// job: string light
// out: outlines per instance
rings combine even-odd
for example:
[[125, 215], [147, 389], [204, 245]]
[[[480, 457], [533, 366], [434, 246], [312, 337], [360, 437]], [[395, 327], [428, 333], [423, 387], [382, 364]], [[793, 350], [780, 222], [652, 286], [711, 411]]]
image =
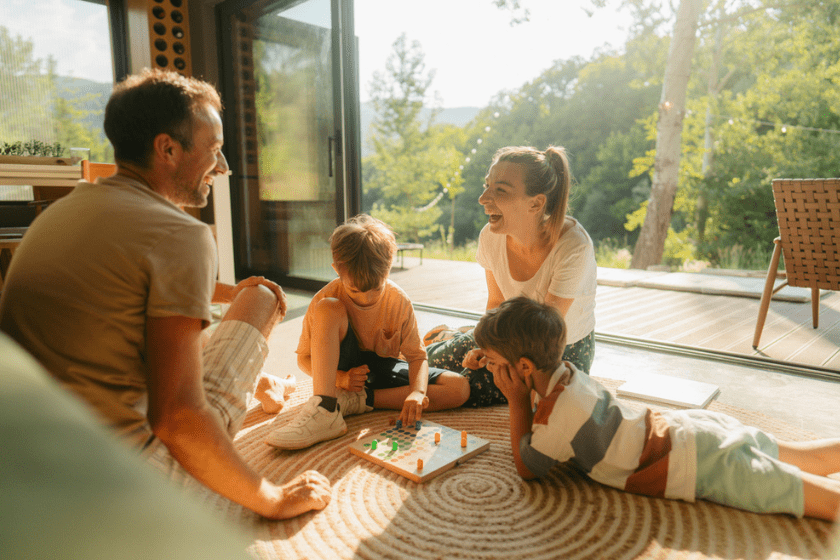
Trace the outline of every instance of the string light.
[[776, 127], [781, 127], [781, 132], [786, 133], [790, 129], [794, 129], [817, 132], [836, 134], [840, 133], [840, 130], [836, 129], [828, 129], [804, 126], [802, 125], [796, 125], [780, 123], [755, 119], [733, 118], [735, 117], [718, 117], [721, 118], [727, 118], [728, 125], [734, 125], [736, 120], [740, 122], [747, 122]]
[[[465, 169], [465, 164], [471, 162], [471, 158], [469, 155], [464, 157], [464, 164], [459, 165], [458, 169], [450, 179], [450, 180], [438, 195], [434, 199], [424, 206], [419, 208], [415, 208], [415, 212], [423, 212], [432, 208], [440, 202], [445, 194], [446, 194], [450, 191], [451, 183], [461, 176], [461, 171]], [[489, 133], [493, 128], [488, 125], [484, 127], [484, 132]], [[483, 138], [476, 138], [476, 144], [481, 145], [483, 142]], [[493, 112], [493, 118], [498, 118], [501, 114], [498, 112]], [[476, 154], [478, 149], [472, 148], [469, 154]]]

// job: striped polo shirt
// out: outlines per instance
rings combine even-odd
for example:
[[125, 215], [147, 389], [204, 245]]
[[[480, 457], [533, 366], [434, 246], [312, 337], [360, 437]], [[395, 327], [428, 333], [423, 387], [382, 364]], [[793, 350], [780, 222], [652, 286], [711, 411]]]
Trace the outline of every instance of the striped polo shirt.
[[596, 481], [625, 491], [653, 496], [694, 501], [696, 481], [696, 451], [693, 432], [689, 419], [677, 411], [658, 413], [646, 408], [634, 409], [618, 401], [601, 384], [577, 370], [573, 364], [565, 362], [552, 375], [545, 398], [537, 397], [532, 432], [524, 436], [520, 443], [520, 454], [526, 467], [537, 476], [545, 476], [554, 464], [569, 462]]

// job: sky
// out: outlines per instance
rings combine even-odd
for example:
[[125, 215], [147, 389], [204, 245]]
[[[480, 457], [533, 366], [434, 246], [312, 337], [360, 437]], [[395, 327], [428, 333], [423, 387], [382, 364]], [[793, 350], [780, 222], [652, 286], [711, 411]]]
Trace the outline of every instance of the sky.
[[[590, 57], [595, 49], [606, 44], [618, 49], [625, 44], [631, 17], [610, 7], [597, 11], [590, 19], [580, 6], [590, 6], [590, 0], [521, 0], [521, 4], [530, 10], [530, 21], [511, 27], [511, 12], [497, 8], [491, 0], [425, 0], [409, 3], [404, 0], [355, 0], [356, 34], [359, 38], [362, 101], [369, 99], [369, 83], [374, 71], [383, 71], [394, 42], [403, 31], [409, 41], [418, 41], [425, 54], [426, 69], [435, 69], [435, 77], [430, 89], [440, 92], [444, 107], [485, 106], [497, 92], [518, 87], [538, 76], [556, 60], [577, 56]], [[617, 0], [608, 3], [618, 5]]]
[[99, 82], [112, 82], [113, 74], [110, 52], [109, 31], [106, 6], [87, 2], [60, 0], [0, 0], [0, 26], [6, 27], [13, 37], [20, 36], [25, 39], [36, 37], [49, 39], [45, 41], [35, 41], [34, 56], [45, 60], [50, 53], [57, 62], [57, 74], [89, 79]]
[[[356, 35], [359, 39], [361, 101], [369, 100], [369, 85], [375, 71], [383, 72], [394, 41], [404, 32], [409, 41], [418, 41], [425, 56], [426, 69], [436, 71], [430, 90], [439, 94], [443, 107], [485, 106], [498, 91], [517, 88], [538, 76], [556, 60], [575, 56], [590, 57], [597, 48], [607, 46], [619, 49], [625, 44], [630, 16], [609, 6], [588, 17], [582, 7], [590, 5], [590, 0], [520, 0], [530, 11], [530, 22], [511, 26], [512, 14], [496, 7], [491, 0], [424, 0], [417, 2], [402, 0], [355, 0]], [[32, 37], [37, 28], [37, 37], [49, 37], [48, 41], [35, 42], [35, 57], [45, 58], [50, 54], [58, 61], [58, 74], [106, 82], [111, 82], [110, 48], [106, 7], [101, 5], [70, 0], [1, 0], [0, 21], [15, 36]], [[617, 5], [617, 0], [607, 3]]]

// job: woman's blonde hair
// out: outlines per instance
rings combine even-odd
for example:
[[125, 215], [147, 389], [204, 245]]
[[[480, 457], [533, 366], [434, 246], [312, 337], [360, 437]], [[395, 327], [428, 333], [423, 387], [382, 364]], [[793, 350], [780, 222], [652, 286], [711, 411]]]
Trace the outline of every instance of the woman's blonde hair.
[[546, 195], [546, 201], [542, 223], [543, 230], [553, 245], [561, 235], [568, 206], [568, 198], [572, 180], [570, 168], [565, 148], [557, 146], [550, 146], [543, 152], [532, 147], [520, 146], [512, 146], [499, 149], [494, 156], [492, 164], [501, 161], [518, 164], [522, 167], [525, 187], [527, 196]]
[[388, 276], [397, 248], [395, 237], [391, 229], [383, 222], [366, 214], [360, 214], [346, 221], [335, 229], [330, 238], [330, 244], [334, 263], [339, 271], [347, 274], [356, 289], [363, 291], [368, 291], [379, 287]]

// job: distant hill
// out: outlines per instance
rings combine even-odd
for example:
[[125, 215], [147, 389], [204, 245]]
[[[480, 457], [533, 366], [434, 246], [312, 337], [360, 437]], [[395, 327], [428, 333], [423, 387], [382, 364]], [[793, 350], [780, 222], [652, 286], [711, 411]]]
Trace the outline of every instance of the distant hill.
[[104, 120], [104, 110], [113, 88], [113, 83], [100, 83], [85, 79], [72, 77], [56, 76], [56, 83], [58, 95], [64, 99], [73, 100], [76, 107], [88, 113], [80, 120], [88, 129], [102, 131], [100, 137], [104, 138], [103, 124]]
[[[435, 123], [440, 124], [451, 124], [459, 127], [463, 127], [473, 120], [480, 110], [478, 107], [459, 107], [455, 108], [448, 108], [442, 109], [435, 119]], [[372, 153], [372, 149], [369, 145], [370, 127], [376, 116], [372, 103], [362, 103], [360, 107], [360, 118], [362, 149], [362, 157], [368, 156]], [[421, 118], [428, 119], [431, 109], [424, 109], [421, 114]]]
[[[79, 78], [57, 76], [56, 81], [59, 94], [62, 98], [77, 100], [83, 97], [84, 101], [77, 107], [89, 112], [83, 121], [86, 126], [94, 130], [103, 130], [104, 109], [113, 87], [111, 83], [99, 83]], [[455, 108], [443, 108], [434, 121], [439, 124], [450, 124], [461, 127], [467, 125], [481, 110], [477, 107], [459, 107]], [[371, 102], [361, 104], [360, 111], [360, 117], [362, 148], [362, 157], [370, 155], [371, 151], [369, 144], [370, 127], [376, 116]], [[420, 118], [428, 119], [431, 109], [424, 109]]]

